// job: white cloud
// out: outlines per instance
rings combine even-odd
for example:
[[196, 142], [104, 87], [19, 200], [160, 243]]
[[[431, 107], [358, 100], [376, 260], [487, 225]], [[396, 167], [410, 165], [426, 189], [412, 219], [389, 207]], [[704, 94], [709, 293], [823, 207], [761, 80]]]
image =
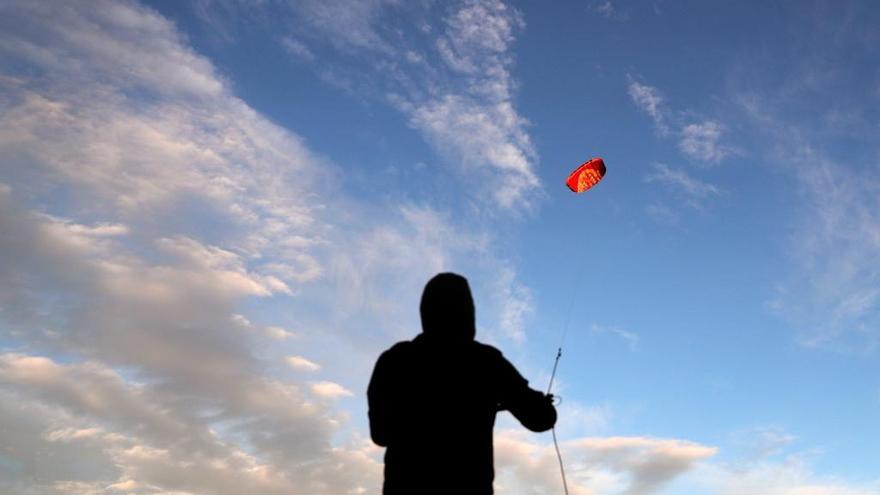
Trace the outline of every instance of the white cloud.
[[666, 483], [690, 469], [699, 461], [714, 456], [718, 449], [687, 441], [638, 437], [611, 437], [603, 438], [574, 440], [565, 445], [581, 450], [587, 463], [591, 462], [619, 471], [625, 471], [629, 476], [627, 492], [632, 494], [649, 493], [655, 491]]
[[717, 122], [713, 121], [704, 121], [706, 122], [686, 125], [681, 132], [681, 139], [679, 143], [679, 149], [690, 157], [704, 162], [717, 163], [723, 159], [729, 152], [726, 148], [720, 145], [719, 141], [724, 130], [723, 126]]
[[475, 98], [448, 93], [442, 97], [415, 104], [402, 104], [402, 108], [409, 113], [412, 125], [424, 133], [430, 142], [443, 153], [462, 162], [466, 167], [473, 169], [479, 178], [487, 183], [499, 205], [505, 208], [518, 209], [528, 205], [521, 202], [528, 200], [529, 193], [539, 187], [540, 183], [533, 171], [534, 152], [527, 134], [523, 131], [524, 121], [516, 113], [509, 101], [488, 105]]
[[[530, 206], [533, 196], [541, 186], [534, 171], [536, 153], [526, 130], [528, 123], [515, 109], [513, 98], [515, 84], [510, 73], [513, 58], [510, 51], [516, 32], [524, 26], [521, 14], [501, 1], [467, 1], [445, 20], [444, 32], [436, 39], [436, 48], [450, 75], [444, 79], [431, 74], [432, 84], [436, 89], [427, 96], [397, 96], [393, 100], [409, 117], [412, 125], [423, 133], [440, 153], [460, 162], [479, 179], [491, 184], [492, 195], [501, 207], [515, 210]], [[434, 67], [434, 73], [443, 68]]]
[[341, 385], [337, 383], [328, 381], [322, 381], [311, 384], [311, 391], [316, 395], [323, 398], [331, 399], [335, 399], [343, 397], [349, 397], [354, 395], [352, 392]]
[[[638, 437], [596, 437], [574, 439], [561, 442], [560, 447], [565, 464], [570, 493], [578, 495], [603, 494], [645, 494], [657, 492], [674, 479], [692, 470], [702, 461], [711, 458], [717, 449], [681, 440]], [[506, 431], [496, 436], [496, 458], [499, 476], [499, 493], [507, 494], [550, 493], [561, 489], [561, 480], [555, 452], [552, 445], [537, 444], [529, 441], [519, 432]]]
[[267, 336], [275, 340], [282, 341], [292, 338], [296, 337], [295, 333], [278, 326], [267, 326], [264, 331]]
[[[508, 62], [505, 58], [509, 47], [515, 39], [515, 31], [523, 27], [524, 22], [520, 13], [502, 2], [494, 0], [477, 1], [471, 0], [466, 2], [445, 20], [446, 28], [445, 36], [440, 37], [437, 41], [438, 49], [443, 59], [451, 69], [471, 75], [477, 75], [484, 69], [491, 69], [497, 72], [494, 77], [508, 78], [505, 68]], [[502, 98], [508, 94], [501, 94]]]
[[[173, 255], [189, 270], [195, 269], [200, 272], [209, 272], [218, 279], [220, 286], [237, 293], [248, 295], [268, 296], [274, 293], [292, 293], [287, 285], [276, 277], [255, 275], [247, 272], [243, 261], [240, 256], [232, 252], [213, 246], [206, 246], [193, 239], [181, 236], [174, 238], [161, 238], [156, 241], [157, 246], [160, 251]], [[178, 269], [175, 276], [180, 276], [183, 270]]]
[[317, 371], [321, 369], [321, 366], [301, 356], [289, 356], [285, 358], [286, 363], [293, 368], [300, 371]]
[[66, 442], [76, 440], [94, 438], [99, 436], [102, 434], [102, 430], [98, 428], [74, 428], [68, 427], [45, 432], [44, 438], [51, 442], [61, 441]]
[[[261, 419], [239, 432], [249, 437], [265, 428], [278, 430], [272, 436], [280, 441], [288, 428], [312, 430], [310, 441], [297, 434], [308, 448], [293, 457], [313, 456], [330, 427], [320, 410], [309, 410], [294, 388], [255, 374], [258, 365], [243, 342], [237, 341], [219, 310], [227, 306], [232, 293], [212, 279], [213, 273], [174, 272], [160, 267], [158, 277], [152, 277], [153, 268], [131, 258], [130, 254], [120, 253], [118, 258], [94, 261], [78, 259], [76, 255], [54, 260], [52, 254], [70, 252], [38, 234], [46, 229], [37, 228], [32, 231], [18, 230], [15, 236], [32, 246], [42, 246], [50, 252], [36, 252], [29, 257], [17, 251], [14, 257], [25, 272], [45, 279], [58, 298], [72, 292], [84, 307], [66, 313], [69, 322], [42, 336], [37, 332], [29, 335], [32, 344], [40, 343], [135, 369], [160, 384], [152, 395], [150, 408], [140, 403], [141, 388], [126, 383], [123, 377], [101, 364], [62, 367], [45, 358], [7, 355], [2, 372], [9, 382], [26, 388], [22, 393], [44, 391], [37, 399], [66, 407], [73, 413], [116, 423], [122, 432], [140, 431], [139, 436], [147, 433], [135, 425], [146, 424], [158, 438], [197, 439], [212, 421], [196, 422], [201, 410], [222, 410], [213, 420], [231, 420], [256, 414]], [[9, 225], [7, 218], [27, 219], [12, 208], [5, 208], [0, 225]], [[77, 278], [65, 281], [65, 275], [53, 268], [63, 265]], [[6, 320], [14, 328], [29, 324], [26, 318]], [[18, 279], [8, 266], [3, 268], [4, 280]], [[181, 395], [188, 398], [185, 406], [173, 406]], [[24, 288], [15, 285], [7, 288], [13, 296]], [[51, 307], [60, 317], [65, 315], [58, 306]], [[35, 321], [36, 325], [46, 324], [45, 318]], [[267, 445], [263, 452], [276, 450]]]
[[[27, 9], [13, 8], [8, 11], [20, 28], [4, 31], [0, 45], [9, 57], [53, 76], [40, 81], [24, 78], [3, 103], [0, 145], [14, 161], [4, 163], [6, 180], [12, 186], [46, 182], [63, 191], [78, 191], [130, 228], [156, 228], [156, 220], [176, 210], [181, 228], [196, 229], [205, 219], [231, 224], [245, 235], [222, 247], [249, 262], [271, 255], [273, 263], [263, 275], [262, 285], [284, 290], [271, 276], [288, 284], [313, 279], [321, 273], [308, 252], [321, 241], [314, 212], [322, 207], [314, 190], [327, 167], [301, 144], [300, 138], [265, 120], [232, 94], [208, 61], [183, 45], [172, 25], [155, 13], [120, 3], [106, 2], [106, 7], [84, 14], [82, 4], [74, 3], [64, 10], [36, 4]], [[39, 23], [40, 17], [54, 19], [52, 23]], [[312, 244], [291, 244], [307, 238]]]
[[75, 236], [100, 237], [113, 237], [125, 235], [129, 233], [129, 230], [127, 226], [120, 224], [101, 223], [95, 226], [91, 226], [72, 224], [67, 226], [68, 234]]
[[[190, 98], [215, 97], [221, 95], [225, 89], [225, 83], [216, 73], [209, 61], [182, 47], [179, 35], [170, 24], [156, 14], [130, 15], [132, 11], [128, 5], [105, 4], [106, 8], [93, 12], [89, 18], [79, 16], [76, 7], [68, 9], [52, 9], [46, 6], [30, 5], [28, 13], [16, 7], [7, 11], [18, 22], [10, 24], [4, 31], [0, 48], [8, 56], [26, 58], [49, 70], [67, 74], [80, 72], [84, 64], [88, 65], [92, 76], [129, 89], [137, 88], [160, 92], [165, 95]], [[49, 26], [39, 24], [38, 15], [50, 15], [59, 22]], [[41, 33], [41, 39], [26, 36], [35, 29]], [[95, 26], [120, 30], [110, 33], [107, 28], [94, 30]]]

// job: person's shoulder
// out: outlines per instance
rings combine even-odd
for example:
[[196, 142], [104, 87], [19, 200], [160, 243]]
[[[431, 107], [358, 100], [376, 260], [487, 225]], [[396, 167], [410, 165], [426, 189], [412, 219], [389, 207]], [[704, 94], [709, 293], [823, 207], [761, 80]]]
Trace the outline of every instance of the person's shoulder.
[[413, 342], [409, 340], [401, 341], [394, 344], [387, 350], [384, 352], [404, 352], [412, 347]]
[[482, 356], [486, 358], [497, 359], [505, 359], [502, 353], [500, 350], [493, 346], [476, 341], [473, 342], [474, 346], [475, 352]]
[[380, 360], [392, 360], [405, 355], [412, 351], [413, 343], [412, 341], [401, 341], [396, 343], [386, 350], [380, 355]]

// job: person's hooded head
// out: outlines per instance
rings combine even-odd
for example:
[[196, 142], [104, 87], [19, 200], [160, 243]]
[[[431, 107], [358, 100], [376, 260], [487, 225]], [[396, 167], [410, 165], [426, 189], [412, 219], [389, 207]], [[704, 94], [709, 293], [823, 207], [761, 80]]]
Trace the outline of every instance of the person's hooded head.
[[423, 332], [429, 338], [451, 342], [464, 342], [474, 340], [476, 331], [475, 324], [475, 307], [467, 279], [457, 274], [451, 273], [440, 273], [432, 278], [426, 285], [421, 299], [420, 310]]

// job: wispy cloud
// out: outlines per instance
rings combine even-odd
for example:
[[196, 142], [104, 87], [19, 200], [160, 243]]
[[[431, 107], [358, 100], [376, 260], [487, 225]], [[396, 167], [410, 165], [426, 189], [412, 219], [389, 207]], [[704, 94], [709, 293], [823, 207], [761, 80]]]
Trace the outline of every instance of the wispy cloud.
[[729, 154], [729, 151], [719, 143], [724, 128], [718, 122], [712, 121], [706, 121], [701, 123], [689, 124], [682, 129], [679, 144], [680, 150], [690, 157], [703, 162], [716, 163], [722, 160], [725, 156]]
[[660, 203], [653, 203], [645, 206], [645, 213], [655, 221], [661, 224], [672, 225], [676, 225], [679, 223], [681, 215], [677, 210], [670, 207], [669, 205]]
[[[799, 268], [793, 282], [785, 285], [774, 302], [774, 307], [791, 317], [802, 328], [801, 341], [809, 346], [842, 344], [845, 348], [874, 349], [880, 341], [877, 326], [880, 321], [880, 268], [880, 186], [880, 178], [870, 169], [855, 171], [830, 159], [808, 146], [804, 146], [796, 157], [807, 161], [793, 160], [792, 165], [798, 167], [796, 174], [804, 187], [809, 201], [803, 222], [791, 244]], [[861, 342], [846, 344], [851, 338]], [[810, 167], [800, 167], [804, 163], [810, 163]]]
[[[657, 133], [664, 138], [679, 137], [678, 147], [683, 154], [699, 163], [716, 164], [730, 153], [730, 148], [720, 142], [724, 127], [719, 122], [708, 120], [703, 122], [681, 125], [682, 118], [676, 113], [670, 110], [658, 88], [637, 81], [633, 76], [628, 75], [628, 92], [633, 102], [652, 119]], [[695, 177], [682, 168], [676, 169], [662, 163], [653, 163], [651, 172], [644, 177], [644, 181], [660, 183], [690, 207], [699, 211], [704, 211], [706, 202], [721, 193], [718, 187]], [[659, 223], [670, 225], [678, 225], [682, 214], [669, 204], [655, 201], [645, 207], [646, 214]], [[680, 132], [673, 129], [681, 127]]]
[[434, 43], [444, 66], [434, 68], [450, 72], [444, 85], [426, 98], [402, 96], [395, 99], [402, 110], [409, 115], [411, 124], [418, 129], [444, 154], [463, 162], [465, 166], [492, 182], [493, 196], [502, 207], [516, 209], [528, 204], [540, 184], [533, 170], [536, 154], [526, 129], [528, 123], [515, 109], [513, 98], [515, 86], [510, 70], [513, 59], [510, 51], [516, 32], [525, 25], [519, 12], [497, 0], [466, 2], [445, 20], [444, 30]]
[[722, 136], [725, 131], [724, 125], [715, 120], [706, 120], [699, 122], [682, 123], [687, 119], [680, 114], [670, 109], [658, 88], [640, 82], [628, 74], [628, 92], [635, 105], [643, 111], [651, 118], [658, 133], [664, 138], [677, 137], [679, 150], [687, 157], [699, 163], [712, 164], [717, 164], [733, 152], [732, 148], [722, 143]]
[[657, 88], [649, 85], [640, 83], [631, 76], [628, 75], [628, 93], [636, 106], [649, 115], [653, 121], [658, 132], [662, 134], [667, 134], [669, 130], [666, 120], [666, 114], [667, 110], [664, 107], [664, 99]]
[[[447, 15], [438, 23], [419, 20], [419, 30], [408, 26], [382, 30], [374, 24], [394, 3], [376, 0], [352, 6], [347, 2], [304, 2], [293, 7], [310, 27], [326, 33], [345, 32], [340, 41], [329, 43], [341, 52], [362, 53], [376, 60], [368, 66], [360, 67], [358, 58], [346, 67], [344, 57], [334, 64], [314, 68], [327, 79], [342, 87], [363, 82], [377, 96], [403, 113], [407, 120], [444, 159], [476, 198], [487, 198], [503, 211], [529, 210], [540, 196], [540, 182], [535, 171], [537, 154], [528, 131], [529, 123], [515, 107], [516, 82], [511, 72], [514, 61], [512, 47], [518, 34], [525, 26], [521, 13], [499, 0], [470, 0], [446, 5]], [[282, 43], [296, 58], [304, 58], [301, 43], [286, 39]], [[338, 11], [345, 11], [344, 15], [330, 15]]]
[[380, 53], [395, 53], [394, 47], [386, 41], [380, 30], [379, 21], [385, 9], [392, 8], [399, 3], [398, 0], [336, 0], [332, 1], [314, 0], [301, 0], [292, 5], [294, 12], [302, 17], [308, 25], [312, 26], [320, 31], [323, 39], [329, 40], [339, 48], [352, 50], [365, 49]]
[[534, 310], [531, 291], [516, 279], [516, 274], [511, 267], [503, 268], [498, 278], [497, 291], [500, 295], [500, 327], [503, 333], [515, 341], [523, 341], [526, 335], [525, 326], [527, 318], [531, 316]]
[[611, 0], [605, 0], [594, 3], [592, 9], [596, 12], [607, 18], [612, 18], [615, 14], [616, 10]]
[[650, 182], [658, 182], [671, 190], [678, 195], [690, 206], [698, 210], [703, 210], [705, 202], [711, 198], [720, 194], [720, 190], [717, 186], [699, 180], [694, 178], [683, 169], [674, 169], [665, 164], [660, 163], [656, 163], [652, 166], [653, 172], [645, 176], [645, 181]]
[[309, 371], [311, 372], [320, 370], [321, 366], [316, 363], [305, 358], [301, 356], [289, 356], [285, 358], [285, 362], [294, 369], [302, 371]]
[[785, 451], [794, 441], [794, 436], [774, 428], [760, 428], [751, 432], [752, 436], [758, 436], [755, 448], [747, 450], [745, 454], [724, 462], [704, 463], [688, 475], [689, 479], [701, 487], [719, 495], [737, 495], [745, 493], [758, 493], [773, 495], [793, 495], [806, 494], [829, 495], [865, 495], [874, 494], [880, 486], [880, 482], [876, 480], [853, 484], [831, 476], [823, 476], [817, 472], [814, 465], [821, 453], [815, 450]]
[[630, 349], [635, 349], [638, 345], [640, 341], [639, 335], [633, 332], [611, 325], [602, 325], [595, 323], [593, 323], [590, 328], [594, 334], [606, 334], [615, 336], [622, 339], [626, 342]]
[[733, 446], [741, 451], [740, 457], [749, 463], [764, 462], [771, 458], [778, 457], [786, 453], [789, 448], [797, 441], [797, 437], [783, 428], [776, 426], [759, 426], [736, 432], [732, 435], [733, 439]]
[[326, 381], [312, 383], [311, 388], [312, 393], [322, 398], [331, 399], [336, 399], [344, 397], [350, 397], [354, 394], [349, 390], [341, 385], [334, 382]]
[[880, 287], [880, 176], [873, 167], [838, 159], [808, 140], [804, 134], [810, 130], [789, 121], [757, 95], [751, 95], [740, 100], [742, 108], [752, 124], [760, 129], [769, 142], [765, 149], [768, 160], [788, 170], [799, 185], [804, 201], [800, 210], [800, 219], [790, 240], [792, 275], [777, 286], [775, 296], [770, 302], [770, 307], [789, 320], [798, 330], [799, 341], [806, 346], [821, 346], [863, 352], [875, 350], [880, 342]]
[[305, 43], [288, 36], [281, 39], [281, 45], [293, 56], [308, 62], [314, 60], [315, 56]]

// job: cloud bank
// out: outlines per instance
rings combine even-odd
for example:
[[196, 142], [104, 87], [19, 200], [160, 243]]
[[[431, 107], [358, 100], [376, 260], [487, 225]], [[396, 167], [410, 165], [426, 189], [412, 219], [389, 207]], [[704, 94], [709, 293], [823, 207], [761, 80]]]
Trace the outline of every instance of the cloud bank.
[[[321, 328], [304, 308], [333, 309], [337, 322], [347, 326], [346, 311], [369, 325], [400, 314], [402, 294], [417, 293], [427, 276], [464, 257], [497, 269], [505, 264], [493, 258], [486, 237], [468, 234], [429, 206], [406, 205], [386, 216], [371, 216], [370, 205], [362, 218], [340, 213], [357, 200], [336, 195], [333, 204], [325, 200], [334, 166], [307, 148], [297, 135], [270, 122], [237, 97], [209, 61], [192, 50], [169, 20], [133, 2], [102, 1], [55, 4], [5, 3], [0, 48], [4, 70], [0, 100], [0, 300], [0, 422], [0, 490], [13, 495], [37, 493], [233, 494], [254, 492], [328, 494], [374, 492], [380, 485], [379, 451], [352, 427], [342, 403], [355, 395], [346, 375], [314, 351]], [[510, 270], [504, 280], [487, 279], [512, 289], [494, 305], [509, 306], [504, 332], [519, 333], [527, 297]], [[248, 301], [289, 301], [303, 323], [292, 328], [277, 311], [254, 315]], [[388, 335], [412, 335], [403, 323], [385, 329]], [[358, 338], [337, 330], [332, 337], [356, 346]], [[383, 280], [392, 280], [388, 291], [377, 291]]]

